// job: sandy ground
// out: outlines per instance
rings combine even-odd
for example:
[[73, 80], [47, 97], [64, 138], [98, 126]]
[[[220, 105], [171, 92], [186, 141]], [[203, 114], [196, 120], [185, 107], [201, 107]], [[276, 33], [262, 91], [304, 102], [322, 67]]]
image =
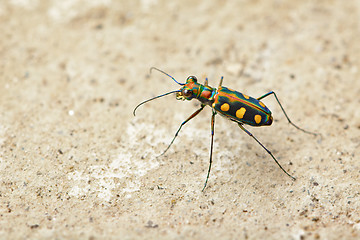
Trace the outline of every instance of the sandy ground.
[[[0, 239], [135, 239], [360, 239], [360, 233], [360, 96], [360, 1], [321, 1], [160, 1], [154, 0], [132, 1], [104, 1], [67, 0], [63, 1], [11, 0], [0, 2], [0, 173]], [[180, 87], [170, 79], [159, 72], [148, 73], [151, 66], [159, 67], [183, 83], [189, 74], [197, 76], [201, 82], [208, 76], [210, 85], [217, 87], [220, 77], [224, 75], [224, 85], [256, 97], [273, 90], [277, 93], [291, 119], [302, 128], [322, 134], [317, 137], [302, 133], [289, 125], [273, 97], [262, 100], [272, 110], [275, 121], [271, 127], [247, 128], [271, 150], [281, 163], [298, 181], [293, 181], [282, 172], [266, 152], [232, 122], [217, 115], [215, 130], [214, 161], [207, 189], [202, 192], [209, 161], [211, 111], [209, 107], [184, 127], [168, 154], [158, 157], [170, 142], [180, 123], [199, 107], [198, 101], [182, 102], [169, 95], [138, 108], [136, 118], [132, 114], [134, 107], [144, 100]]]

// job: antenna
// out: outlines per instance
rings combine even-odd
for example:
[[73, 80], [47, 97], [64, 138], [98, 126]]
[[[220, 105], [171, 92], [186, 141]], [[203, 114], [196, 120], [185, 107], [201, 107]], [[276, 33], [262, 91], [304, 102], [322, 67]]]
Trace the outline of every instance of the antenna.
[[135, 115], [135, 111], [136, 113], [137, 108], [144, 104], [148, 102], [164, 96], [174, 93], [181, 92], [181, 90], [177, 90], [173, 91], [157, 96], [149, 99], [142, 102], [136, 106], [133, 112], [134, 117]]
[[164, 74], [174, 80], [177, 84], [181, 85], [185, 85], [185, 83], [179, 83], [179, 82], [175, 80], [176, 79], [167, 73], [155, 67], [151, 67], [150, 70], [150, 75], [153, 69], [158, 71]]

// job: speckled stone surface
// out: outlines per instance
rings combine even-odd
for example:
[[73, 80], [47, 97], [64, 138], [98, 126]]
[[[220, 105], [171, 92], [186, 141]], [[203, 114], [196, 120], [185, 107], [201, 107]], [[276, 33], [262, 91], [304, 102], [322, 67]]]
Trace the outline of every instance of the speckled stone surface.
[[[9, 239], [360, 239], [360, 43], [360, 1], [278, 1], [160, 1], [154, 0], [132, 1], [101, 1], [67, 0], [63, 1], [13, 0], [0, 3], [0, 238]], [[195, 75], [202, 83], [207, 76], [211, 86], [217, 87], [221, 76], [225, 76], [223, 85], [257, 98], [272, 90], [276, 92], [289, 116], [298, 126], [322, 134], [316, 137], [301, 132], [290, 126], [272, 96], [262, 100], [273, 111], [274, 123], [271, 127], [247, 128], [272, 151], [284, 168], [298, 179], [293, 181], [281, 171], [268, 154], [234, 123], [217, 115], [215, 130], [214, 161], [207, 188], [201, 193], [209, 162], [211, 108], [207, 108], [183, 128], [171, 149], [164, 156], [159, 156], [171, 140], [180, 124], [198, 108], [199, 102], [177, 101], [174, 96], [168, 96], [139, 107], [135, 118], [132, 112], [137, 103], [180, 87], [160, 72], [148, 73], [151, 66], [159, 67], [183, 83], [189, 75]]]

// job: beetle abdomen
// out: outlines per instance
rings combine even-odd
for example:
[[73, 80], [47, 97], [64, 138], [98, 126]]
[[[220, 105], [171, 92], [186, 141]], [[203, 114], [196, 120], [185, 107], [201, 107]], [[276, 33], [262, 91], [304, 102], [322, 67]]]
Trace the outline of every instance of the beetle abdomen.
[[238, 122], [243, 123], [254, 126], [272, 125], [272, 120], [271, 111], [260, 101], [254, 98], [248, 96], [239, 92], [229, 89], [225, 87], [220, 87], [216, 96], [214, 100], [213, 107], [216, 111], [229, 118]]

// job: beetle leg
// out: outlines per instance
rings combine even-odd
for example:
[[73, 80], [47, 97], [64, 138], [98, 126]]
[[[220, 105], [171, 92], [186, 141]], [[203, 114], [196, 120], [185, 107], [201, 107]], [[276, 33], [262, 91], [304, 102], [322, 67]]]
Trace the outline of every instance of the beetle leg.
[[264, 149], [266, 150], [266, 151], [273, 159], [281, 169], [281, 170], [294, 180], [296, 180], [296, 178], [290, 175], [280, 164], [271, 152], [257, 139], [254, 135], [244, 128], [242, 124], [238, 123], [238, 126], [251, 137]]
[[212, 114], [211, 125], [211, 141], [210, 154], [210, 158], [208, 171], [205, 183], [203, 188], [202, 190], [203, 192], [207, 184], [211, 168], [212, 162], [213, 145], [214, 136], [214, 132], [215, 118], [216, 112], [213, 108], [212, 110]]
[[205, 106], [205, 105], [202, 104], [200, 108], [196, 111], [189, 117], [183, 122], [182, 123], [178, 129], [174, 137], [171, 142], [165, 150], [161, 155], [158, 156], [160, 156], [164, 155], [173, 143], [175, 139], [178, 135], [178, 134], [180, 131], [183, 125], [184, 125], [198, 114], [202, 111]]
[[223, 78], [225, 77], [222, 76], [220, 80], [218, 88], [220, 88], [222, 86]]
[[205, 79], [204, 86], [208, 86], [208, 78], [206, 77]]
[[294, 124], [290, 119], [286, 113], [275, 92], [274, 91], [270, 91], [272, 92], [267, 93], [264, 95], [256, 99], [259, 100], [260, 100], [272, 94], [273, 94], [281, 109], [287, 119], [290, 124], [299, 130], [304, 132], [310, 134], [317, 136], [319, 134], [311, 132], [303, 129]]

